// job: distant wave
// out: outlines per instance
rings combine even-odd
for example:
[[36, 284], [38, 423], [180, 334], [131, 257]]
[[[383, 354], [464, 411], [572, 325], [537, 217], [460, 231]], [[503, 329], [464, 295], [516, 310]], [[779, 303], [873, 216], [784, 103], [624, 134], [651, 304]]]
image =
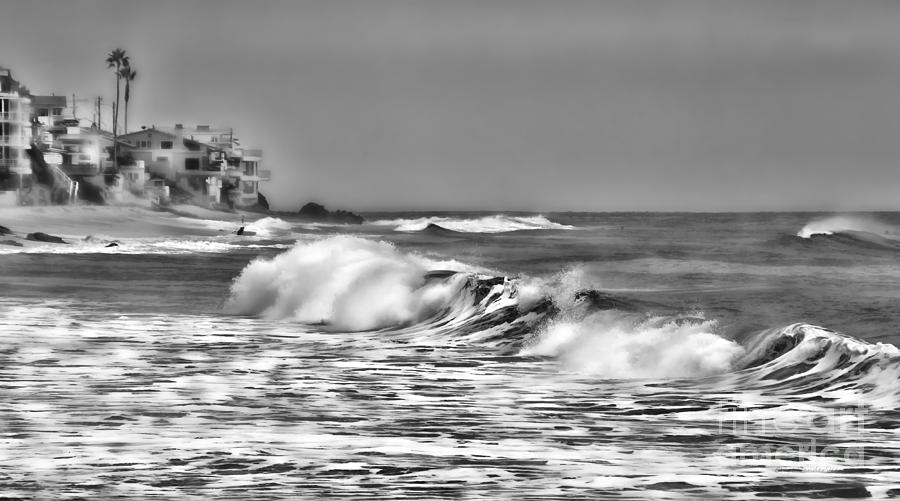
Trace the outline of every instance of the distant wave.
[[872, 218], [861, 216], [834, 216], [812, 221], [806, 224], [802, 229], [798, 231], [797, 236], [803, 238], [810, 238], [816, 235], [829, 235], [852, 232], [859, 233], [867, 233], [882, 236], [888, 238], [900, 239], [900, 229], [884, 223]]
[[823, 242], [829, 242], [834, 245], [849, 247], [879, 249], [900, 250], [900, 228], [880, 221], [870, 217], [860, 216], [835, 216], [813, 221], [807, 224], [795, 235], [806, 240], [815, 240]]
[[675, 315], [648, 311], [647, 304], [588, 289], [570, 271], [552, 279], [507, 278], [453, 261], [439, 261], [400, 251], [391, 244], [349, 236], [339, 236], [298, 244], [275, 258], [252, 261], [233, 282], [227, 308], [234, 313], [318, 325], [320, 329], [347, 331], [384, 331], [386, 335], [411, 339], [418, 343], [467, 343], [491, 347], [506, 355], [552, 357], [564, 369], [606, 378], [713, 378], [721, 384], [837, 399], [862, 394], [887, 403], [900, 401], [900, 350], [891, 345], [872, 344], [813, 325], [795, 324], [762, 332], [743, 345], [720, 335], [716, 321], [697, 313]]
[[448, 230], [467, 233], [497, 233], [524, 230], [573, 230], [574, 226], [552, 222], [543, 215], [529, 216], [513, 216], [500, 214], [476, 218], [428, 217], [409, 219], [377, 220], [370, 224], [385, 226], [394, 226], [394, 231], [407, 232], [412, 232], [424, 230], [433, 224]]
[[[0, 238], [0, 255], [7, 254], [95, 254], [172, 255], [206, 253], [223, 253], [241, 249], [260, 248], [283, 249], [290, 245], [256, 241], [243, 242], [237, 241], [198, 239], [168, 239], [164, 238], [148, 239], [120, 239], [112, 237], [95, 237], [88, 240], [79, 240], [66, 238], [69, 244], [61, 244], [20, 241], [24, 246], [16, 246], [3, 244]], [[116, 243], [115, 247], [107, 247], [109, 243]]]

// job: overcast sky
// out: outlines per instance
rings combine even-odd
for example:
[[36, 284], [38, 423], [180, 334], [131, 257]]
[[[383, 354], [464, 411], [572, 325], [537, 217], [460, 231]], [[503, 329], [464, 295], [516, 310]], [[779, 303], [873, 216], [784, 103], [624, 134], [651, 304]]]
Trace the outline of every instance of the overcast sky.
[[[274, 180], [261, 188], [277, 208], [295, 210], [309, 199], [348, 209], [682, 210], [900, 209], [900, 1], [804, 0], [636, 0], [606, 1], [444, 0], [196, 1], [67, 0], [0, 3], [0, 62], [34, 92], [114, 98], [114, 78], [103, 62], [110, 49], [123, 47], [139, 73], [130, 110], [130, 125], [214, 124], [234, 127], [244, 146], [260, 145]], [[78, 102], [79, 114], [90, 118], [89, 102]]]

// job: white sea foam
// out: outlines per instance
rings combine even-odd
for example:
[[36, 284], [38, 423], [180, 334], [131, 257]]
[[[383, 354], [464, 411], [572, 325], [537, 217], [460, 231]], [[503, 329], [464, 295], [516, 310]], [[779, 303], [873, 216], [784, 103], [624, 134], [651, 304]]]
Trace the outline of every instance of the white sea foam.
[[370, 224], [385, 226], [395, 226], [394, 231], [411, 232], [423, 230], [430, 224], [435, 224], [449, 230], [470, 233], [497, 233], [521, 230], [570, 230], [576, 227], [557, 223], [551, 221], [542, 215], [530, 216], [515, 216], [498, 214], [479, 218], [427, 217], [408, 219], [378, 220]]
[[534, 343], [522, 351], [522, 355], [538, 355], [558, 357], [566, 369], [611, 378], [651, 378], [700, 377], [727, 372], [745, 351], [740, 345], [715, 334], [715, 322], [700, 319], [679, 321], [675, 319], [660, 318], [638, 319], [631, 315], [616, 311], [601, 311], [573, 320], [560, 319], [552, 322]]

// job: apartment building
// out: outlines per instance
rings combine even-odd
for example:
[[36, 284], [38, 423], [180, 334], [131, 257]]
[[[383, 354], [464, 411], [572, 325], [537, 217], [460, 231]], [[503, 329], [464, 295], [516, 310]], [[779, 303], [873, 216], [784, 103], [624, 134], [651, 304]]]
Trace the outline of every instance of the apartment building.
[[27, 151], [30, 146], [32, 133], [31, 116], [31, 100], [24, 91], [20, 93], [21, 87], [8, 69], [0, 68], [0, 205], [14, 205], [18, 203], [21, 190], [31, 185], [31, 163]]

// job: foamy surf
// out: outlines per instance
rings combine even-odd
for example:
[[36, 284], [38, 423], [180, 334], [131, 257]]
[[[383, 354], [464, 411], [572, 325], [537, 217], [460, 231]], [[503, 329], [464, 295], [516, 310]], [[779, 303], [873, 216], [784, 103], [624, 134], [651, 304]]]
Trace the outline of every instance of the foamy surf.
[[[890, 339], [895, 253], [873, 249], [847, 266], [844, 240], [787, 237], [805, 224], [804, 216], [580, 215], [579, 231], [552, 238], [540, 231], [473, 239], [380, 231], [377, 236], [329, 238], [327, 229], [303, 236], [241, 237], [163, 213], [159, 217], [175, 234], [130, 236], [125, 246], [188, 240], [182, 253], [141, 258], [113, 254], [1, 256], [0, 339], [5, 402], [0, 418], [10, 432], [0, 437], [0, 491], [17, 498], [185, 498], [235, 497], [290, 498], [300, 491], [311, 497], [500, 498], [734, 499], [792, 497], [889, 497], [896, 487], [897, 348], [790, 321], [802, 319], [852, 332], [870, 326], [870, 339]], [[212, 252], [187, 248], [205, 241], [234, 245], [285, 245], [283, 252], [251, 247]], [[94, 247], [119, 236], [112, 220], [90, 231]], [[490, 265], [472, 267], [448, 258]], [[864, 320], [841, 324], [854, 313]]]
[[[811, 326], [790, 326], [760, 333], [746, 346], [720, 335], [717, 322], [697, 313], [676, 315], [637, 310], [629, 300], [585, 289], [578, 270], [560, 274], [554, 280], [498, 277], [459, 263], [442, 263], [419, 255], [401, 252], [391, 244], [346, 235], [298, 244], [276, 257], [252, 261], [234, 281], [226, 310], [243, 315], [257, 315], [270, 320], [289, 320], [332, 331], [377, 331], [400, 338], [428, 339], [449, 343], [464, 341], [523, 356], [544, 356], [556, 359], [562, 369], [604, 378], [645, 379], [701, 378], [745, 370], [758, 373], [774, 364], [783, 372], [802, 362], [807, 364], [809, 346], [837, 350], [832, 357], [881, 354], [893, 360], [899, 352], [891, 345], [873, 345]], [[802, 387], [794, 380], [792, 388], [798, 391], [822, 384], [837, 386], [838, 367], [830, 365], [806, 375], [816, 375]], [[900, 365], [884, 361], [895, 371]], [[745, 384], [752, 377], [741, 372]], [[865, 392], [864, 384], [855, 388]], [[891, 399], [897, 394], [889, 389]]]

